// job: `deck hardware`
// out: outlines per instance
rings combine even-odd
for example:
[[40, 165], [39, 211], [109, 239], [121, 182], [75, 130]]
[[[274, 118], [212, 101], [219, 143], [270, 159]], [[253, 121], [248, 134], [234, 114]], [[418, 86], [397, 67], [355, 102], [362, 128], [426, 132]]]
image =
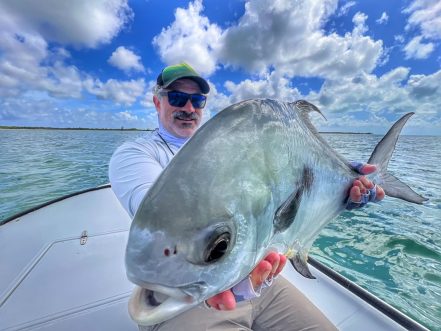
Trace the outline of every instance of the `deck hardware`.
[[81, 235], [80, 240], [80, 244], [82, 245], [86, 244], [88, 238], [88, 234], [86, 230], [84, 230]]

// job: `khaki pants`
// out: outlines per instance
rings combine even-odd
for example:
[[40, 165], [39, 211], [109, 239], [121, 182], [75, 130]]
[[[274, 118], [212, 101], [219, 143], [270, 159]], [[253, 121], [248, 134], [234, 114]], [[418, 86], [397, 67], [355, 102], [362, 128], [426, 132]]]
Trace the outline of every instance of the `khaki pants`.
[[337, 330], [327, 318], [299, 291], [290, 283], [279, 275], [271, 287], [264, 289], [261, 296], [252, 300], [238, 303], [236, 309], [232, 311], [219, 311], [212, 309], [207, 309], [204, 305], [200, 305], [172, 319], [151, 327], [140, 327], [141, 331], [161, 330], [159, 331], [194, 330], [253, 330], [257, 331], [266, 330], [281, 330], [285, 331], [304, 330], [318, 330], [322, 331], [331, 330]]

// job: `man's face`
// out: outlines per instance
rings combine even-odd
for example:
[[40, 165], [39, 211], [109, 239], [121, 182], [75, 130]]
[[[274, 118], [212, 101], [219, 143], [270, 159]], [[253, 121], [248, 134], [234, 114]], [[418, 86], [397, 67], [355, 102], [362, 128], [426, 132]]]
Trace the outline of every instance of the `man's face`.
[[[175, 107], [169, 104], [167, 94], [159, 97], [154, 96], [153, 100], [159, 115], [159, 119], [165, 129], [176, 137], [185, 138], [192, 136], [199, 126], [201, 121], [202, 113], [202, 108], [194, 108], [190, 100], [189, 99], [183, 107]], [[190, 94], [201, 93], [200, 89], [197, 83], [189, 79], [179, 79], [166, 89], [165, 91], [176, 91]]]

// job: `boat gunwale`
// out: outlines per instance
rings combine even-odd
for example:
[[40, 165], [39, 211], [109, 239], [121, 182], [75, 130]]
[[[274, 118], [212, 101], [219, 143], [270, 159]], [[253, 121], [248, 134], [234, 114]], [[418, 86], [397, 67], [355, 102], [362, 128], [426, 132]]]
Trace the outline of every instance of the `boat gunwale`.
[[25, 210], [8, 217], [5, 219], [0, 221], [0, 226], [1, 226], [10, 222], [18, 219], [23, 216], [31, 213], [38, 210], [50, 205], [61, 201], [78, 195], [103, 189], [109, 188], [112, 186], [109, 184], [105, 184], [95, 187], [89, 188], [79, 191], [71, 193], [48, 201]]

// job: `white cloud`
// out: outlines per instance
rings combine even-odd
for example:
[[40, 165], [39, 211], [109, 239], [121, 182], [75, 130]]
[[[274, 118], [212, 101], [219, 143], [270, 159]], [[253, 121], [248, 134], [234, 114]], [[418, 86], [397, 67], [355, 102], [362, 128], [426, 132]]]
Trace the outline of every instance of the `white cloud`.
[[129, 122], [134, 122], [138, 121], [138, 116], [126, 110], [126, 111], [121, 112], [117, 112], [114, 116], [115, 120], [121, 120]]
[[113, 101], [119, 104], [130, 105], [134, 103], [144, 92], [145, 88], [145, 83], [143, 79], [134, 80], [126, 81], [119, 81], [111, 79], [104, 83], [98, 80], [94, 80], [89, 78], [83, 83], [88, 92], [100, 98]]
[[122, 70], [126, 72], [134, 71], [143, 72], [145, 71], [144, 67], [141, 62], [141, 57], [137, 55], [132, 51], [120, 45], [112, 54], [110, 58], [108, 59], [108, 63], [117, 68]]
[[380, 18], [376, 20], [376, 23], [381, 24], [386, 24], [388, 22], [389, 18], [389, 17], [386, 12], [383, 12]]
[[279, 99], [287, 101], [293, 101], [300, 98], [301, 95], [299, 91], [291, 86], [289, 81], [286, 77], [280, 76], [277, 72], [273, 72], [262, 79], [256, 80], [245, 79], [238, 84], [228, 81], [225, 84], [226, 89], [231, 93], [230, 102], [236, 102], [251, 98], [268, 98]]
[[394, 38], [395, 41], [399, 43], [404, 43], [405, 39], [403, 35], [395, 35]]
[[[432, 100], [434, 98], [436, 103], [440, 104], [441, 86], [441, 70], [431, 75], [414, 75], [410, 77], [408, 83], [408, 87], [409, 95], [415, 98], [419, 103], [424, 99]], [[433, 109], [432, 111], [436, 111], [441, 108], [438, 107]]]
[[197, 71], [204, 75], [211, 75], [216, 69], [216, 59], [214, 52], [219, 41], [221, 30], [216, 24], [211, 24], [207, 17], [199, 15], [203, 9], [202, 0], [195, 0], [187, 9], [177, 8], [175, 14], [175, 20], [169, 27], [162, 29], [161, 33], [153, 39], [153, 45], [156, 47], [163, 62], [167, 64], [175, 64], [183, 61], [188, 63], [194, 67]]
[[25, 29], [20, 29], [20, 26], [5, 12], [0, 10], [0, 52], [1, 56], [0, 69], [0, 95], [6, 96], [9, 95], [18, 95], [22, 90], [26, 90], [29, 85], [34, 85], [43, 77], [47, 74], [46, 68], [40, 66], [40, 64], [49, 54], [47, 42], [39, 35]]
[[[73, 2], [65, 1], [50, 1], [36, 4], [28, 1], [7, 1], [0, 2], [0, 96], [8, 100], [8, 104], [14, 104], [12, 97], [23, 99], [21, 103], [41, 103], [42, 95], [49, 101], [52, 97], [54, 103], [58, 104], [60, 99], [81, 99], [86, 91], [100, 98], [111, 100], [124, 105], [133, 104], [144, 91], [144, 80], [132, 81], [123, 81], [109, 80], [103, 83], [98, 79], [91, 77], [74, 66], [68, 64], [71, 54], [61, 45], [51, 46], [47, 40], [55, 39], [59, 42], [63, 42], [85, 46], [94, 46], [107, 41], [114, 36], [125, 21], [128, 9], [126, 1], [97, 1], [92, 4], [84, 1]], [[52, 38], [42, 26], [55, 28], [58, 38]], [[63, 21], [56, 17], [55, 12], [62, 9], [68, 12]], [[93, 29], [96, 24], [101, 25], [96, 33], [87, 30]], [[132, 67], [139, 69], [135, 62], [131, 62]], [[8, 108], [8, 115], [15, 110]], [[77, 31], [76, 35], [68, 34], [73, 31]], [[131, 64], [126, 63], [126, 68]], [[93, 19], [99, 17], [98, 21]]]
[[348, 12], [350, 8], [356, 5], [355, 1], [350, 1], [345, 4], [339, 9], [338, 16], [345, 16]]
[[104, 107], [98, 103], [89, 103], [86, 107], [82, 106], [78, 107], [66, 106], [60, 105], [58, 101], [54, 99], [42, 98], [34, 97], [36, 98], [18, 98], [0, 100], [0, 122], [4, 125], [37, 126], [68, 127], [110, 128], [119, 128], [122, 126], [125, 128], [152, 128], [156, 127], [157, 119], [156, 114], [143, 109], [138, 110], [134, 109], [128, 110], [118, 111], [118, 108], [112, 107], [108, 104]]
[[[416, 114], [406, 126], [406, 131], [412, 133], [439, 134], [441, 127], [440, 113], [441, 105], [441, 70], [431, 75], [410, 75], [410, 68], [398, 67], [378, 77], [373, 74], [362, 73], [354, 77], [344, 77], [340, 79], [326, 80], [319, 91], [302, 95], [295, 87], [291, 86], [286, 77], [278, 77], [275, 72], [263, 78], [255, 80], [247, 79], [239, 83], [226, 82], [225, 87], [228, 92], [228, 96], [213, 90], [215, 97], [210, 99], [208, 105], [213, 114], [233, 103], [244, 99], [253, 98], [269, 97], [287, 101], [299, 99], [306, 99], [317, 105], [327, 117], [328, 121], [314, 120], [317, 127], [324, 131], [347, 131], [349, 127], [351, 131], [365, 132], [384, 133], [391, 125], [389, 118], [397, 119], [406, 112], [416, 112]], [[366, 119], [360, 120], [360, 113]]]
[[223, 34], [219, 55], [221, 62], [237, 67], [241, 67], [254, 72], [265, 73], [270, 67], [283, 72], [288, 76], [315, 76], [330, 78], [357, 74], [362, 71], [370, 72], [374, 69], [382, 53], [382, 42], [373, 40], [369, 37], [362, 35], [367, 29], [365, 23], [366, 15], [358, 12], [354, 17], [354, 30], [342, 36], [335, 33], [325, 34], [323, 26], [326, 21], [337, 9], [337, 1], [332, 0], [322, 1], [280, 1], [270, 2], [262, 0], [257, 0], [246, 3], [244, 16], [239, 20], [238, 24], [229, 28]]
[[354, 24], [354, 28], [353, 33], [355, 35], [361, 36], [368, 31], [368, 28], [365, 23], [368, 17], [366, 14], [359, 12], [357, 12], [354, 16], [352, 20]]
[[32, 30], [42, 36], [45, 40], [59, 42], [57, 43], [74, 45], [78, 47], [96, 47], [101, 44], [110, 42], [132, 18], [133, 14], [127, 3], [127, 0], [98, 0], [94, 1], [82, 0], [52, 0], [44, 1], [22, 0], [18, 1], [14, 0], [3, 0], [0, 4], [0, 12], [9, 17], [23, 29]]
[[286, 77], [301, 76], [317, 76], [329, 78], [352, 75], [365, 71], [370, 73], [381, 59], [382, 51], [382, 41], [376, 41], [364, 35], [368, 28], [365, 23], [368, 16], [359, 12], [353, 17], [354, 25], [353, 31], [342, 36], [335, 33], [325, 34], [323, 27], [328, 18], [338, 10], [338, 0], [312, 1], [302, 0], [298, 1], [280, 0], [271, 2], [266, 0], [246, 1], [244, 14], [236, 24], [223, 31], [216, 25], [211, 23], [202, 13], [203, 8], [201, 0], [194, 0], [186, 9], [178, 8], [175, 13], [175, 21], [154, 38], [154, 43], [162, 60], [168, 64], [184, 61], [188, 62], [205, 75], [213, 74], [219, 64], [243, 68], [251, 72], [264, 75], [273, 70], [283, 72]]
[[203, 121], [207, 120], [220, 111], [225, 108], [231, 105], [232, 104], [231, 99], [230, 101], [231, 96], [228, 96], [221, 92], [217, 90], [216, 86], [212, 84], [210, 84], [210, 95], [208, 96], [207, 105], [204, 109], [203, 117]]
[[[325, 82], [319, 92], [312, 92], [304, 97], [320, 107], [328, 119], [327, 123], [321, 123], [322, 129], [330, 128], [344, 130], [349, 127], [354, 130], [358, 128], [362, 131], [384, 132], [391, 124], [385, 118], [385, 114], [393, 115], [395, 118], [407, 112], [416, 112], [415, 118], [406, 126], [414, 129], [418, 126], [425, 129], [424, 134], [439, 134], [441, 128], [440, 124], [441, 94], [441, 70], [431, 75], [411, 75], [408, 68], [399, 67], [386, 73], [380, 77], [370, 74], [363, 74], [351, 79], [347, 78]], [[368, 118], [365, 122], [356, 119], [361, 112]]]
[[148, 108], [154, 109], [155, 107], [153, 101], [153, 89], [156, 85], [156, 80], [152, 80], [147, 83], [146, 93], [142, 96], [142, 97], [140, 101], [141, 106]]
[[433, 51], [435, 47], [433, 43], [423, 43], [422, 40], [423, 36], [417, 36], [412, 39], [404, 48], [405, 55], [406, 59], [414, 58], [415, 59], [424, 59], [428, 57]]
[[51, 66], [46, 68], [47, 76], [33, 86], [39, 90], [47, 91], [49, 95], [59, 98], [81, 98], [83, 88], [83, 84], [80, 71], [75, 66], [66, 66], [61, 62], [57, 61]]
[[409, 30], [415, 27], [420, 29], [422, 37], [429, 39], [441, 39], [441, 2], [438, 0], [416, 0], [411, 3], [411, 5], [404, 10], [404, 13], [410, 14], [406, 28]]

